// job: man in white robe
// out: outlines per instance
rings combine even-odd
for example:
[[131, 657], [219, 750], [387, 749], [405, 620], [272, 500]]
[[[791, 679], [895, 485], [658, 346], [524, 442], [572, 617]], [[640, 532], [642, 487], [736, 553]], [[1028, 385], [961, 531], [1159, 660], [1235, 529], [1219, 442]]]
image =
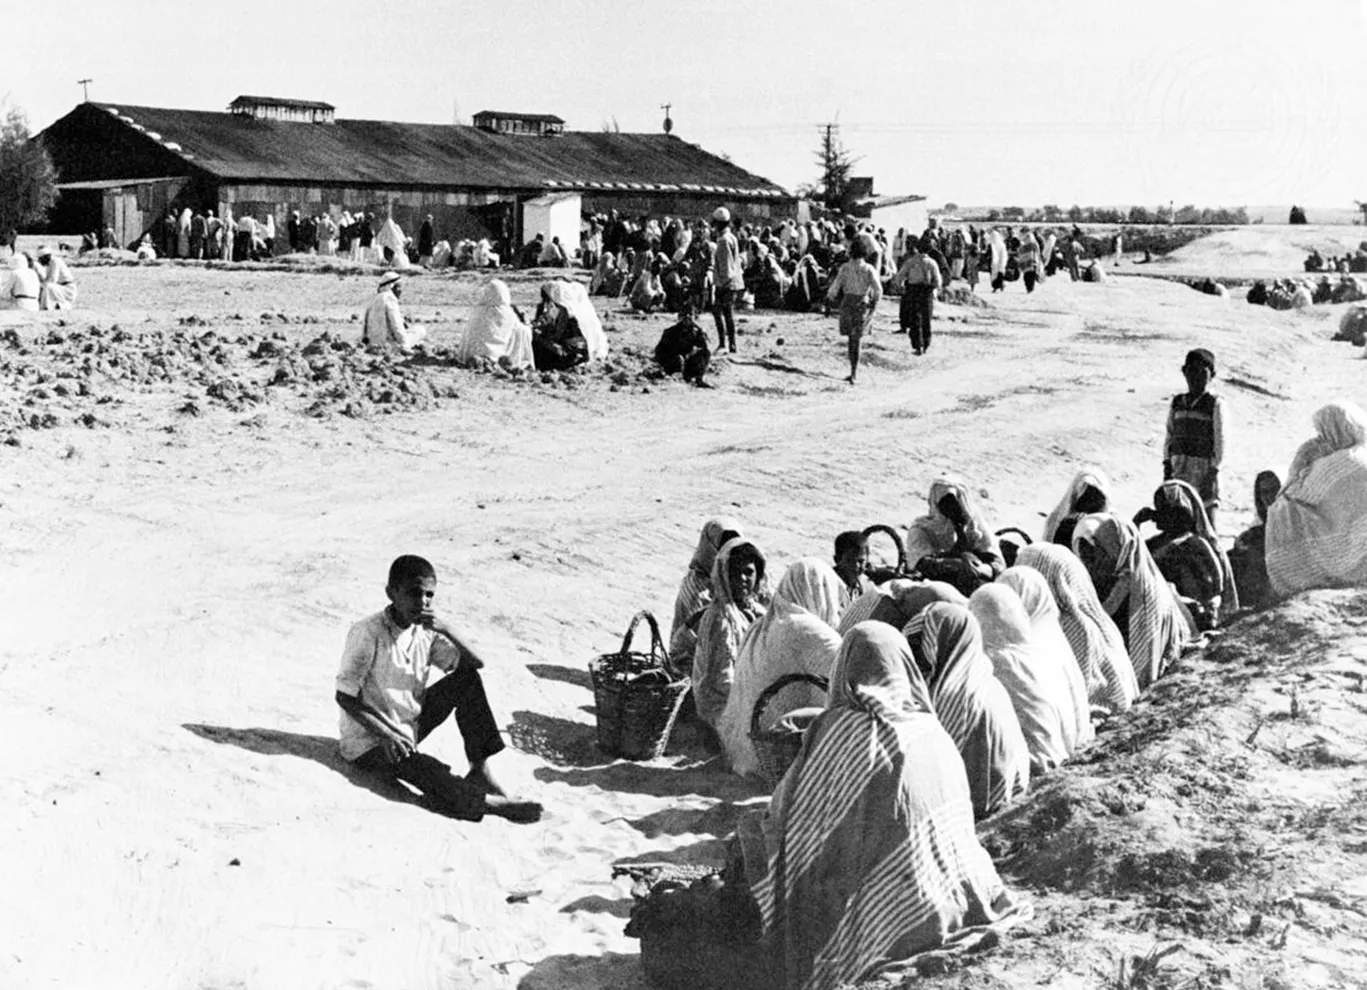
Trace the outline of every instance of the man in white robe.
[[381, 347], [394, 347], [406, 353], [426, 336], [426, 328], [414, 326], [406, 326], [399, 302], [402, 289], [400, 274], [390, 271], [380, 278], [378, 293], [365, 309], [362, 342], [367, 345]]

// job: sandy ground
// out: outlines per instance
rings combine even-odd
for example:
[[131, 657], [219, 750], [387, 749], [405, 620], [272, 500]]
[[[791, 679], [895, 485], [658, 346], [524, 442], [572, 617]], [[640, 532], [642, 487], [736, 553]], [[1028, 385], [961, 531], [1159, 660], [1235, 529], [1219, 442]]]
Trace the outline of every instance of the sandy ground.
[[1224, 229], [1200, 239], [1146, 265], [1126, 267], [1126, 272], [1153, 269], [1151, 273], [1199, 277], [1257, 279], [1306, 276], [1303, 262], [1315, 248], [1327, 257], [1354, 253], [1367, 238], [1367, 228], [1356, 225], [1264, 225], [1258, 224]]
[[[1166, 397], [1181, 388], [1181, 355], [1197, 344], [1214, 350], [1229, 411], [1226, 532], [1248, 521], [1254, 473], [1286, 466], [1318, 405], [1338, 394], [1362, 399], [1360, 353], [1330, 338], [1339, 307], [1280, 313], [1141, 278], [1088, 286], [1054, 278], [1028, 298], [1016, 283], [988, 309], [941, 307], [930, 356], [914, 359], [885, 302], [858, 387], [847, 387], [835, 321], [756, 312], [742, 320], [740, 354], [718, 367], [712, 392], [646, 377], [642, 359], [667, 320], [608, 313], [614, 371], [523, 383], [437, 366], [429, 374], [445, 390], [420, 410], [314, 408], [313, 386], [266, 388], [275, 362], [232, 357], [228, 373], [263, 396], [231, 405], [207, 397], [202, 379], [132, 384], [92, 372], [99, 419], [82, 427], [77, 399], [45, 398], [59, 425], [14, 433], [19, 446], [0, 446], [0, 589], [6, 603], [0, 645], [1, 740], [12, 757], [0, 778], [1, 986], [20, 988], [644, 987], [635, 942], [621, 934], [632, 901], [614, 862], [714, 860], [740, 813], [764, 803], [763, 788], [722, 774], [688, 738], [656, 764], [612, 763], [596, 750], [587, 661], [614, 646], [637, 608], [666, 617], [703, 518], [734, 513], [770, 552], [774, 573], [801, 555], [828, 555], [836, 531], [918, 515], [931, 478], [948, 468], [967, 476], [998, 523], [1036, 530], [1076, 469], [1102, 465], [1130, 512], [1157, 486]], [[1008, 875], [1037, 898], [1033, 927], [940, 982], [951, 986], [1112, 986], [1129, 956], [1179, 943], [1142, 986], [1358, 986], [1367, 972], [1362, 689], [1366, 603], [1341, 592], [1227, 636], [1228, 654], [1196, 660], [1038, 795], [982, 830]], [[490, 661], [485, 678], [511, 743], [511, 773], [551, 810], [537, 826], [454, 823], [351, 775], [336, 756], [332, 682], [347, 624], [381, 607], [385, 568], [402, 551], [428, 555], [444, 577], [439, 602]], [[223, 341], [282, 334], [282, 344], [303, 344], [325, 331], [352, 342], [375, 276], [161, 267], [79, 268], [82, 309], [66, 319], [8, 320], [24, 350], [0, 342], [0, 369], [60, 360], [52, 332], [216, 333]], [[436, 346], [454, 344], [479, 282], [466, 276], [410, 279], [404, 306], [431, 326]], [[460, 768], [459, 738], [444, 728], [425, 747]], [[1046, 869], [1086, 846], [1104, 866]], [[530, 302], [536, 282], [517, 280], [515, 299]]]

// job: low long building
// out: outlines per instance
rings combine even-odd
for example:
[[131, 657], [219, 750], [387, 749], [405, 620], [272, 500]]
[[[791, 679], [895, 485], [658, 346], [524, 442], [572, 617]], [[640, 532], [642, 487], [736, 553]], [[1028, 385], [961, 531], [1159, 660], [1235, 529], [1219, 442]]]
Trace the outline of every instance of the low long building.
[[791, 217], [797, 207], [792, 195], [776, 184], [672, 135], [566, 131], [558, 116], [487, 111], [475, 116], [476, 126], [337, 119], [330, 103], [241, 95], [225, 113], [83, 102], [38, 135], [58, 170], [64, 215], [82, 231], [111, 226], [120, 245], [132, 245], [170, 211], [187, 208], [263, 218], [270, 213], [281, 231], [291, 211], [338, 216], [344, 209], [392, 216], [411, 235], [429, 212], [440, 238], [489, 237], [505, 246], [528, 239], [536, 231], [524, 229], [524, 204], [578, 198], [581, 211], [699, 217], [724, 204], [739, 216], [759, 219]]

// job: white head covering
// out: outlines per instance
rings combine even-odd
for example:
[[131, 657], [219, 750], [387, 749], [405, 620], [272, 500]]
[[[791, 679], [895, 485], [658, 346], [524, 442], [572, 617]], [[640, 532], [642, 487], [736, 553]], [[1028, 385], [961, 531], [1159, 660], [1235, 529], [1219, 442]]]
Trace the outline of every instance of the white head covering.
[[586, 344], [590, 360], [607, 357], [608, 345], [600, 318], [593, 306], [585, 289], [580, 283], [563, 280], [556, 280], [547, 284], [546, 293], [551, 302], [559, 306], [575, 319]]
[[495, 278], [486, 285], [469, 323], [465, 329], [458, 352], [459, 361], [467, 364], [483, 360], [498, 361], [505, 357], [513, 367], [530, 367], [533, 362], [531, 347], [531, 331], [513, 310], [509, 290], [504, 282]]

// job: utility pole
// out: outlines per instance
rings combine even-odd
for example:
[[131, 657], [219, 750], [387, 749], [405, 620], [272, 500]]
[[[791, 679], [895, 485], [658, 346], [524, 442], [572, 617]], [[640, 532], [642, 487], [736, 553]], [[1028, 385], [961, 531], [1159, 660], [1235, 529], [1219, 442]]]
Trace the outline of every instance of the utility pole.
[[670, 111], [672, 107], [672, 103], [667, 103], [660, 106], [665, 112], [665, 118], [663, 124], [663, 129], [666, 134], [671, 134], [673, 127], [673, 122], [670, 116]]
[[88, 85], [94, 80], [91, 78], [84, 78], [76, 82], [83, 87], [83, 102], [89, 102], [88, 95]]

